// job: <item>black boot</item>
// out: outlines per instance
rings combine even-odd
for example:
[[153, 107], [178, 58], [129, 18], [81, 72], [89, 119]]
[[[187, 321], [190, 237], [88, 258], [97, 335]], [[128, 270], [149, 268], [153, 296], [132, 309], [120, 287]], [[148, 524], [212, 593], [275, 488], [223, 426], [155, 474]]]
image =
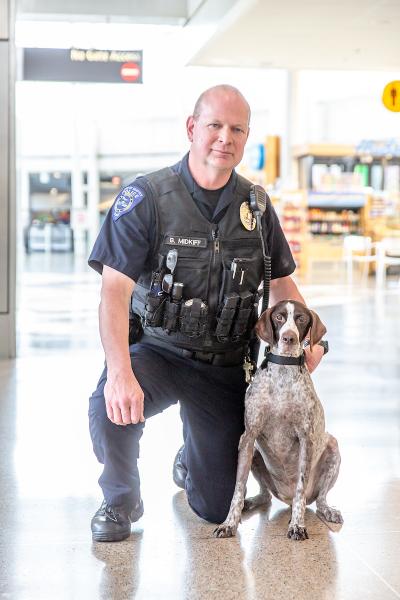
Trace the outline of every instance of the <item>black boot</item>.
[[179, 450], [175, 458], [173, 466], [173, 480], [176, 485], [180, 488], [185, 489], [185, 482], [187, 474], [187, 470], [185, 466], [181, 462], [182, 453], [184, 449], [183, 445]]
[[131, 523], [140, 519], [144, 512], [142, 500], [140, 498], [135, 507], [130, 511], [124, 507], [116, 507], [109, 504], [104, 500], [92, 519], [91, 523], [92, 537], [93, 541], [106, 542], [110, 542], [121, 541], [129, 537], [131, 530]]

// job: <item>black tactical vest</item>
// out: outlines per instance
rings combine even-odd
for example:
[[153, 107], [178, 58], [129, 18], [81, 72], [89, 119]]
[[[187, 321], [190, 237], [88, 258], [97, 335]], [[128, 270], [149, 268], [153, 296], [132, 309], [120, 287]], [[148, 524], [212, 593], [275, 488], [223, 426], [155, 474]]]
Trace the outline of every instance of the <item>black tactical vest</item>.
[[[239, 175], [230, 205], [218, 225], [211, 223], [202, 215], [180, 177], [170, 167], [145, 176], [154, 197], [156, 220], [156, 247], [154, 251], [153, 271], [143, 272], [136, 284], [132, 300], [132, 311], [141, 317], [146, 334], [178, 347], [191, 350], [217, 353], [230, 351], [247, 345], [257, 314], [259, 295], [258, 290], [263, 277], [263, 257], [260, 235], [257, 229], [250, 231], [245, 228], [240, 219], [240, 208], [243, 202], [248, 202], [251, 183]], [[159, 319], [158, 327], [151, 326], [146, 318], [152, 300], [149, 295], [156, 270], [161, 266], [162, 273], [169, 273], [163, 261], [171, 249], [176, 249], [179, 255], [173, 277], [174, 281], [183, 283], [183, 295], [179, 306], [169, 306], [171, 299], [166, 293], [155, 298]], [[162, 328], [169, 307], [177, 311], [176, 326], [173, 331]], [[196, 317], [201, 321], [200, 327], [196, 327]]]

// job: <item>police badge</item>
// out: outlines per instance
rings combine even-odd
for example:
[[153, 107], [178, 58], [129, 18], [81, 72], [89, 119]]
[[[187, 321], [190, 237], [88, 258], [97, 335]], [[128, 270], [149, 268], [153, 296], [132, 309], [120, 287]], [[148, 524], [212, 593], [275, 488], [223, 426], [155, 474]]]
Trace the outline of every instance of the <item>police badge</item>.
[[250, 208], [249, 204], [246, 201], [241, 204], [240, 209], [240, 219], [243, 225], [247, 230], [251, 231], [255, 229], [256, 225], [256, 220]]

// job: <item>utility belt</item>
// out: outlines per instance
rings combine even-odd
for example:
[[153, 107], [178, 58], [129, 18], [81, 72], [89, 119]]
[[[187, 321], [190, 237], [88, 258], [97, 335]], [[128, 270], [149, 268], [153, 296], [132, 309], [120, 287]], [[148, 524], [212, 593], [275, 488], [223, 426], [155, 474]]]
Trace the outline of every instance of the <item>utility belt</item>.
[[141, 339], [141, 343], [160, 347], [169, 351], [179, 356], [189, 359], [209, 364], [215, 366], [226, 367], [243, 366], [244, 361], [248, 353], [248, 345], [243, 346], [227, 352], [221, 353], [215, 353], [199, 351], [192, 351], [174, 346], [144, 333]]

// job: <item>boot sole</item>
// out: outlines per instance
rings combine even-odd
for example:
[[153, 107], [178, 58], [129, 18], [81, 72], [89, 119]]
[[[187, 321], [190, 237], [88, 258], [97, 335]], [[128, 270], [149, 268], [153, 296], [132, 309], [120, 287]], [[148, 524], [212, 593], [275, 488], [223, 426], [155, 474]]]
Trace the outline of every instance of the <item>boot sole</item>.
[[112, 534], [107, 533], [95, 532], [92, 533], [92, 540], [96, 542], [115, 542], [122, 541], [130, 536], [131, 532], [130, 530], [129, 532], [122, 533], [124, 532]]

